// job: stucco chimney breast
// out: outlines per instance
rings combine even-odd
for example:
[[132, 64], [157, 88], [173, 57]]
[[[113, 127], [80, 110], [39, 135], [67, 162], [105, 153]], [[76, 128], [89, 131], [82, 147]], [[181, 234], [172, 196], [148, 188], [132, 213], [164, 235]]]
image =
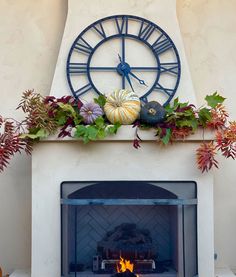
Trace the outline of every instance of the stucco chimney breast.
[[[129, 126], [122, 126], [117, 135], [98, 142], [93, 142], [85, 145], [80, 141], [68, 138], [61, 140], [51, 137], [38, 143], [34, 148], [32, 159], [32, 262], [31, 277], [61, 277], [61, 183], [68, 181], [80, 182], [103, 181], [152, 181], [156, 182], [167, 181], [174, 186], [174, 182], [184, 181], [197, 183], [197, 221], [198, 277], [214, 277], [213, 214], [213, 173], [203, 174], [195, 167], [195, 158], [193, 153], [202, 137], [197, 134], [184, 142], [180, 141], [165, 149], [152, 142], [155, 138], [152, 132], [141, 133], [142, 138], [145, 142], [140, 150], [132, 149], [133, 129]], [[188, 101], [196, 105], [196, 100], [176, 14], [176, 0], [118, 0], [114, 1], [104, 0], [68, 0], [68, 13], [65, 28], [50, 94], [57, 97], [71, 94], [66, 72], [69, 52], [72, 45], [78, 35], [88, 26], [99, 19], [115, 15], [131, 15], [146, 19], [156, 24], [170, 36], [178, 51], [181, 64], [181, 76], [178, 88], [175, 95], [179, 97], [181, 101]], [[113, 85], [113, 78], [107, 78], [104, 83], [104, 93], [109, 93]], [[130, 59], [136, 61], [138, 45], [130, 53]], [[119, 53], [115, 52], [114, 60], [119, 63], [118, 57]], [[193, 277], [180, 273], [177, 277]], [[205, 134], [205, 139], [212, 139]], [[100, 60], [106, 61], [106, 56]], [[119, 73], [115, 72], [119, 78]]]

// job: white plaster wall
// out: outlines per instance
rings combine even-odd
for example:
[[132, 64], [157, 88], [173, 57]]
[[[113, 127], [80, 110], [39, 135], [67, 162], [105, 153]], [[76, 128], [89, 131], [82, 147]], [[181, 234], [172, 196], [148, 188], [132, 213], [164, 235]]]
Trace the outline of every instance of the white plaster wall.
[[[33, 216], [32, 221], [32, 264], [31, 277], [58, 277], [60, 274], [60, 185], [62, 181], [66, 181], [117, 180], [185, 180], [196, 181], [197, 185], [198, 203], [197, 207], [198, 211], [198, 271], [199, 277], [214, 277], [214, 264], [213, 251], [214, 247], [213, 236], [213, 173], [201, 174], [195, 166], [194, 168], [195, 158], [192, 153], [197, 147], [198, 143], [174, 143], [170, 148], [166, 149], [151, 142], [144, 143], [143, 147], [138, 151], [132, 147], [132, 141], [120, 142], [115, 141], [95, 142], [85, 145], [81, 142], [62, 142], [44, 141], [36, 145], [32, 160], [32, 212]], [[175, 154], [178, 159], [173, 159], [173, 149], [175, 150]], [[47, 160], [45, 163], [45, 156]]]
[[[157, 24], [168, 33], [176, 46], [177, 47], [181, 63], [181, 79], [175, 96], [179, 97], [180, 101], [188, 101], [196, 105], [197, 103], [189, 69], [185, 54], [183, 42], [180, 31], [176, 11], [176, 0], [147, 0], [143, 1], [131, 0], [120, 0], [116, 1], [104, 0], [95, 0], [91, 1], [83, 0], [68, 0], [68, 20], [67, 18], [65, 29], [54, 76], [51, 88], [50, 95], [58, 97], [69, 94], [67, 78], [65, 78], [65, 66], [69, 50], [73, 42], [80, 32], [80, 30], [84, 30], [88, 25], [96, 21], [109, 15], [122, 14], [129, 14], [139, 16], [147, 19]], [[117, 79], [116, 73], [114, 75], [107, 75], [105, 72], [104, 79], [100, 82], [104, 82], [103, 86], [105, 95], [109, 93], [109, 90], [116, 89], [117, 83], [114, 83], [113, 79]], [[126, 50], [127, 61], [134, 60], [142, 53], [148, 61], [149, 56], [134, 47], [133, 51]], [[100, 56], [104, 59], [114, 59], [114, 47], [106, 48], [106, 56], [102, 55]], [[89, 96], [83, 95], [82, 99], [88, 100], [94, 98], [95, 94], [89, 94]], [[82, 83], [84, 79], [77, 79], [77, 82], [81, 82], [81, 86], [86, 84], [88, 82]], [[94, 47], [93, 39], [87, 41]], [[85, 62], [85, 60], [75, 60], [72, 62]], [[137, 94], [139, 95], [140, 91], [137, 86]], [[158, 102], [163, 103], [159, 96]], [[187, 94], [183, 94], [182, 91], [187, 91]], [[152, 38], [157, 40], [158, 36]], [[104, 29], [106, 33], [106, 28], [104, 25]]]
[[[22, 91], [29, 88], [34, 88], [43, 94], [49, 93], [63, 30], [67, 9], [66, 0], [0, 0], [0, 81], [1, 87], [0, 114], [7, 116], [22, 117], [13, 110], [19, 101]], [[228, 98], [226, 105], [232, 116], [236, 120], [236, 104], [235, 89], [236, 57], [235, 53], [236, 45], [236, 0], [177, 0], [177, 11], [193, 81], [199, 104], [205, 95], [211, 91], [220, 90]], [[30, 263], [30, 194], [30, 159], [23, 156], [18, 156], [12, 161], [10, 166], [0, 177], [0, 265], [3, 266], [4, 272], [11, 271], [15, 268], [27, 267]], [[215, 247], [219, 257], [219, 265], [228, 265], [236, 270], [236, 203], [235, 199], [236, 191], [235, 181], [236, 177], [235, 162], [221, 159], [221, 169], [215, 173]]]
[[[49, 93], [63, 30], [67, 7], [67, 1], [63, 0], [0, 0], [0, 82], [1, 86], [0, 95], [0, 114], [9, 117], [22, 117], [21, 113], [14, 111], [20, 99], [22, 92], [27, 89], [32, 88], [44, 94]], [[16, 268], [24, 268], [30, 266], [31, 247], [30, 243], [31, 225], [31, 162], [29, 157], [23, 156], [18, 156], [11, 163], [8, 169], [2, 174], [0, 174], [0, 264], [3, 268], [4, 273], [11, 272]]]
[[[197, 96], [199, 105], [207, 93], [218, 90], [227, 98], [226, 105], [232, 119], [236, 120], [236, 100], [235, 85], [236, 63], [236, 18], [235, 14], [236, 10], [236, 0], [177, 0], [178, 5], [177, 7], [180, 26], [183, 36], [193, 82]], [[220, 170], [215, 171], [215, 252], [218, 253], [218, 266], [229, 265], [236, 273], [236, 241], [235, 237], [236, 229], [236, 203], [235, 199], [236, 193], [236, 165], [235, 161], [220, 158]]]

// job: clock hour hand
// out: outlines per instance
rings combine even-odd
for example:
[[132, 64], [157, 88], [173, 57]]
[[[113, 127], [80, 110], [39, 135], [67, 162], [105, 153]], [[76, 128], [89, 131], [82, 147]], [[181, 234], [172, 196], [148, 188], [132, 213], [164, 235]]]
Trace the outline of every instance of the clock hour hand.
[[118, 56], [121, 64], [122, 63], [123, 64], [122, 58], [121, 57], [119, 53]]
[[139, 82], [141, 85], [145, 85], [147, 88], [147, 85], [144, 81], [144, 80], [139, 79], [135, 74], [130, 71], [129, 74], [139, 81]]

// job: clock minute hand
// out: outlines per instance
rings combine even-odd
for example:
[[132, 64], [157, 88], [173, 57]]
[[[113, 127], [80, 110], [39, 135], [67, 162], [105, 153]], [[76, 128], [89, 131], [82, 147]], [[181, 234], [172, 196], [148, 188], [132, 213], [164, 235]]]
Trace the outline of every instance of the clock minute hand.
[[126, 78], [132, 90], [133, 91], [134, 91], [130, 78], [128, 74], [130, 73], [127, 71], [126, 72], [125, 70], [124, 75]]
[[139, 81], [139, 82], [141, 85], [145, 85], [147, 88], [147, 85], [144, 81], [144, 80], [139, 79], [135, 74], [130, 71], [129, 74]]

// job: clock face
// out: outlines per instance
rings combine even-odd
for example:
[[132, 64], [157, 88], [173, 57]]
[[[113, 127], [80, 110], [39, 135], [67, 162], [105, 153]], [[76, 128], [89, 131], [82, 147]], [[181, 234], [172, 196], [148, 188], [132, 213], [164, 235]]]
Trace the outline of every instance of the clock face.
[[108, 95], [116, 89], [126, 89], [133, 90], [140, 98], [144, 103], [153, 100], [157, 101], [164, 105], [170, 102], [177, 90], [180, 79], [180, 59], [176, 48], [173, 42], [167, 34], [158, 26], [152, 22], [140, 17], [128, 15], [118, 15], [104, 18], [90, 25], [83, 31], [79, 35], [74, 42], [69, 52], [67, 63], [67, 77], [70, 88], [74, 96], [81, 99], [90, 99], [99, 94], [103, 94]]

